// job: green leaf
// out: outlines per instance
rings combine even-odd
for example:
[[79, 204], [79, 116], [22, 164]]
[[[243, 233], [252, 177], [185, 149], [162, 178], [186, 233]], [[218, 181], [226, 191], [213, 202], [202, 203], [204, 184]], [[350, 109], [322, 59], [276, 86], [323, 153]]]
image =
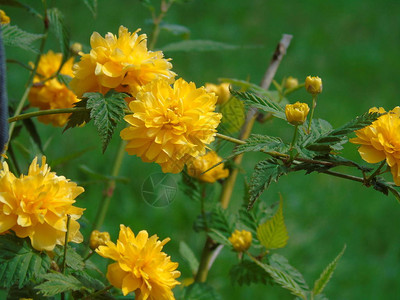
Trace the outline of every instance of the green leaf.
[[339, 260], [342, 256], [343, 255], [346, 248], [345, 244], [342, 250], [334, 260], [324, 269], [319, 278], [315, 281], [312, 293], [315, 295], [321, 294], [323, 290], [331, 278]]
[[284, 222], [283, 211], [283, 201], [281, 196], [280, 199], [280, 203], [278, 208], [274, 216], [269, 220], [264, 223], [259, 225], [257, 229], [257, 237], [262, 245], [267, 249], [272, 249], [283, 248], [287, 243], [288, 238], [289, 238], [286, 226]]
[[35, 34], [27, 32], [14, 25], [5, 24], [7, 25], [2, 25], [3, 42], [5, 46], [19, 47], [19, 48], [30, 51], [35, 53], [39, 52], [37, 48], [32, 44], [37, 40], [43, 38], [43, 34]]
[[57, 74], [57, 78], [59, 82], [63, 84], [69, 88], [69, 84], [72, 79], [72, 77], [68, 75], [62, 74]]
[[198, 271], [199, 263], [196, 257], [190, 247], [183, 241], [181, 241], [180, 244], [179, 248], [179, 252], [183, 259], [184, 259], [187, 261], [192, 272], [194, 275]]
[[222, 51], [242, 49], [244, 47], [208, 40], [186, 40], [182, 41], [171, 43], [165, 46], [160, 49], [164, 52], [175, 52], [179, 51], [186, 52], [193, 52], [216, 51]]
[[219, 127], [218, 132], [228, 134], [232, 134], [238, 132], [241, 128], [245, 120], [245, 111], [243, 103], [235, 97], [231, 97], [226, 103], [224, 103], [221, 107], [222, 118]]
[[298, 283], [301, 288], [306, 291], [310, 289], [309, 288], [303, 276], [299, 271], [289, 264], [288, 260], [283, 256], [276, 253], [275, 253], [270, 256], [269, 257], [269, 264], [273, 267], [278, 268], [285, 272], [292, 277], [295, 282]]
[[273, 152], [286, 153], [289, 149], [289, 145], [286, 145], [280, 138], [257, 134], [253, 134], [247, 139], [245, 144], [239, 145], [234, 149], [232, 156], [228, 157], [230, 158], [246, 152]]
[[[67, 124], [63, 131], [64, 133], [67, 129], [71, 128], [85, 124], [89, 123], [91, 119], [90, 116], [90, 110], [87, 109], [88, 110], [76, 111], [74, 112], [69, 116]], [[82, 99], [82, 100], [75, 103], [74, 102], [74, 107], [79, 108], [85, 108], [86, 110], [87, 101], [89, 99], [85, 98], [87, 99]]]
[[25, 119], [22, 121], [24, 126], [28, 132], [34, 143], [37, 146], [41, 153], [45, 153], [44, 152], [40, 136], [34, 123], [32, 120], [33, 119]]
[[206, 283], [200, 283], [196, 282], [187, 287], [185, 287], [185, 290], [183, 298], [185, 300], [218, 300], [222, 299], [220, 297], [212, 287]]
[[288, 274], [280, 269], [263, 263], [254, 258], [251, 259], [255, 262], [255, 263], [261, 267], [273, 278], [275, 282], [282, 286], [284, 288], [288, 290], [294, 295], [299, 297], [302, 299], [306, 300], [307, 298], [306, 293], [292, 277]]
[[[65, 262], [67, 266], [73, 270], [77, 270], [80, 271], [84, 269], [85, 268], [85, 264], [82, 257], [77, 253], [75, 249], [69, 246], [68, 245], [66, 258]], [[56, 255], [55, 260], [58, 265], [61, 266], [64, 258], [64, 247], [62, 246], [56, 246], [53, 251], [54, 251]]]
[[194, 200], [192, 201], [200, 202], [202, 198], [200, 190], [199, 182], [195, 179], [188, 175], [187, 171], [185, 170], [181, 171], [182, 176], [181, 180], [179, 183], [180, 190], [184, 192], [185, 195], [189, 197], [189, 199]]
[[277, 160], [267, 159], [256, 164], [255, 169], [252, 175], [250, 182], [250, 188], [249, 192], [250, 194], [250, 198], [248, 206], [248, 210], [252, 208], [256, 200], [258, 199], [265, 189], [267, 189], [272, 181], [277, 182], [281, 176], [286, 174], [288, 171], [287, 167], [279, 163]]
[[190, 29], [184, 26], [176, 24], [171, 24], [163, 22], [160, 24], [160, 28], [171, 33], [176, 36], [180, 36], [187, 37], [190, 35]]
[[43, 283], [37, 286], [36, 288], [42, 295], [47, 296], [54, 296], [63, 292], [80, 290], [86, 287], [77, 279], [71, 275], [66, 275], [59, 273], [50, 273], [43, 275], [43, 278], [47, 280]]
[[93, 16], [95, 18], [97, 14], [97, 0], [82, 0], [87, 7], [89, 9]]
[[14, 0], [0, 0], [0, 4], [2, 5], [6, 5], [15, 7], [22, 8], [26, 10], [33, 15], [38, 17], [41, 18], [43, 18], [42, 17], [39, 12], [38, 12], [32, 7], [20, 1]]
[[30, 244], [27, 239], [22, 239], [10, 234], [0, 235], [0, 286], [3, 287], [8, 288], [17, 283], [19, 288], [21, 288], [27, 284], [30, 280], [47, 272], [50, 267], [50, 259], [45, 253], [39, 252], [31, 248]]
[[89, 151], [94, 149], [93, 145], [92, 147], [88, 147], [82, 150], [76, 151], [64, 156], [58, 158], [51, 161], [50, 165], [53, 170], [56, 166], [63, 165], [70, 162], [75, 159], [81, 157], [81, 156]]
[[48, 16], [48, 18], [50, 22], [50, 27], [54, 32], [57, 39], [58, 40], [63, 57], [62, 64], [68, 59], [69, 55], [69, 43], [70, 39], [69, 36], [69, 32], [66, 27], [64, 23], [64, 17], [60, 10], [56, 8], [52, 8], [47, 10]]
[[284, 108], [280, 105], [272, 100], [267, 98], [267, 97], [262, 98], [253, 93], [249, 92], [241, 92], [233, 90], [231, 90], [231, 94], [239, 99], [244, 101], [245, 103], [252, 107], [254, 107], [269, 113], [278, 118], [286, 120], [286, 117], [284, 112]]
[[231, 246], [231, 243], [225, 234], [220, 231], [213, 228], [210, 228], [208, 232], [207, 233], [210, 238], [219, 244], [225, 245], [227, 246]]
[[94, 120], [94, 123], [101, 138], [103, 147], [102, 148], [103, 153], [104, 153], [109, 143], [114, 132], [115, 127], [122, 121], [125, 115], [123, 110], [126, 109], [126, 103], [124, 99], [128, 94], [118, 92], [111, 90], [105, 95], [98, 93], [86, 93], [82, 96], [88, 98], [87, 103], [87, 108], [91, 109], [90, 113], [90, 117]]
[[229, 273], [231, 280], [232, 285], [236, 283], [240, 285], [240, 286], [245, 285], [249, 285], [252, 283], [262, 283], [265, 285], [270, 282], [270, 277], [268, 273], [262, 268], [254, 262], [246, 259], [244, 259], [237, 264], [232, 267]]
[[85, 173], [93, 178], [98, 180], [101, 181], [105, 181], [114, 180], [118, 182], [127, 183], [129, 183], [130, 179], [126, 177], [116, 176], [105, 175], [101, 173], [96, 172], [91, 169], [85, 165], [80, 165], [79, 168], [79, 170]]
[[214, 230], [220, 233], [227, 238], [228, 237], [229, 237], [234, 230], [234, 224], [235, 222], [233, 217], [231, 213], [221, 207], [221, 205], [217, 204], [214, 208], [212, 212], [211, 219], [211, 223], [209, 224], [209, 228]]

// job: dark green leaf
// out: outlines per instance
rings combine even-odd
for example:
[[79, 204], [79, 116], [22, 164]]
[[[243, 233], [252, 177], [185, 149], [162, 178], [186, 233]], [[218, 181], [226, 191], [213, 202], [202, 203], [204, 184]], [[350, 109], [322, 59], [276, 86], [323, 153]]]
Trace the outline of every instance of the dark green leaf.
[[82, 99], [82, 100], [75, 103], [74, 102], [74, 107], [79, 108], [85, 109], [86, 110], [76, 111], [74, 112], [69, 116], [67, 125], [66, 126], [63, 131], [64, 133], [67, 129], [71, 128], [85, 124], [89, 123], [91, 119], [90, 116], [90, 110], [86, 109], [87, 101], [89, 99]]
[[59, 273], [50, 273], [42, 276], [45, 280], [48, 280], [43, 283], [37, 286], [36, 288], [42, 295], [47, 296], [53, 296], [59, 294], [63, 292], [71, 291], [75, 291], [85, 289], [85, 286], [77, 279], [71, 275], [66, 275]]
[[222, 118], [219, 126], [218, 131], [219, 132], [227, 134], [232, 134], [238, 132], [241, 128], [245, 120], [245, 111], [243, 103], [235, 97], [231, 97], [226, 103], [224, 103], [221, 107]]
[[265, 97], [262, 98], [253, 93], [249, 92], [241, 92], [233, 90], [231, 90], [231, 94], [239, 99], [243, 101], [250, 106], [253, 107], [257, 108], [266, 112], [270, 113], [276, 117], [282, 119], [286, 120], [286, 118], [283, 107], [274, 101]]
[[94, 147], [90, 147], [74, 152], [73, 152], [65, 156], [57, 158], [58, 159], [52, 160], [52, 162], [50, 164], [51, 168], [53, 168], [57, 166], [62, 165], [71, 161], [77, 158], [81, 157], [81, 156], [89, 151], [94, 149]]
[[62, 74], [58, 74], [57, 77], [58, 81], [63, 84], [67, 86], [69, 89], [69, 84], [72, 79], [72, 77], [68, 75]]
[[179, 51], [188, 52], [194, 52], [215, 51], [220, 51], [235, 50], [243, 48], [242, 46], [232, 45], [224, 43], [214, 41], [206, 40], [186, 40], [182, 41], [171, 43], [161, 48], [161, 50], [165, 52], [175, 52]]
[[45, 253], [39, 252], [31, 248], [30, 244], [27, 239], [22, 239], [10, 234], [0, 235], [0, 286], [8, 288], [17, 283], [19, 288], [21, 288], [27, 284], [30, 280], [39, 276], [47, 272], [50, 267], [50, 259]]
[[184, 26], [176, 24], [170, 24], [163, 22], [160, 24], [160, 28], [169, 32], [173, 34], [173, 35], [180, 36], [188, 37], [190, 34], [190, 29]]
[[[73, 270], [77, 270], [80, 271], [84, 269], [85, 265], [85, 264], [82, 257], [78, 254], [74, 248], [68, 246], [67, 252], [66, 259], [65, 261], [67, 266]], [[64, 247], [62, 246], [56, 246], [54, 249], [56, 256], [54, 259], [59, 266], [61, 267], [64, 256]]]
[[260, 196], [264, 190], [268, 188], [272, 181], [277, 182], [279, 178], [283, 175], [285, 175], [288, 171], [287, 167], [279, 163], [277, 160], [268, 159], [258, 163], [255, 167], [255, 171], [252, 175], [250, 182], [250, 189], [249, 191], [250, 195], [250, 199], [248, 209], [252, 208], [255, 202]]
[[37, 40], [43, 38], [43, 34], [35, 34], [27, 32], [14, 25], [5, 24], [7, 25], [2, 25], [3, 42], [5, 46], [10, 46], [22, 48], [22, 49], [34, 52], [34, 53], [38, 53], [38, 49], [32, 44]]
[[15, 7], [22, 8], [26, 10], [33, 15], [38, 17], [41, 18], [43, 17], [32, 7], [20, 1], [14, 0], [0, 0], [0, 4], [2, 5], [6, 5]]
[[211, 223], [209, 224], [209, 228], [214, 230], [222, 234], [226, 237], [229, 237], [234, 230], [235, 226], [234, 227], [235, 222], [231, 213], [224, 209], [218, 204], [216, 204], [212, 212], [211, 219]]
[[268, 284], [271, 280], [271, 278], [267, 272], [262, 268], [254, 262], [249, 260], [243, 260], [238, 264], [234, 265], [229, 272], [231, 279], [232, 286], [234, 284], [239, 284], [240, 286], [245, 285], [249, 285], [252, 283], [263, 283], [264, 285]]
[[121, 122], [125, 116], [124, 109], [126, 109], [126, 103], [124, 99], [128, 94], [118, 92], [111, 90], [105, 95], [98, 93], [86, 93], [82, 96], [89, 99], [87, 101], [87, 108], [91, 109], [90, 113], [90, 117], [94, 120], [94, 123], [101, 138], [103, 147], [102, 146], [103, 153], [104, 153], [110, 141], [115, 129], [119, 122]]
[[211, 286], [206, 283], [197, 283], [197, 282], [187, 287], [185, 287], [185, 290], [183, 298], [185, 300], [218, 300], [222, 299], [220, 297]]
[[47, 10], [48, 16], [48, 18], [50, 22], [50, 27], [54, 32], [57, 39], [58, 40], [63, 57], [62, 63], [63, 63], [68, 59], [69, 55], [69, 43], [70, 39], [69, 36], [69, 32], [66, 27], [64, 23], [64, 17], [62, 13], [56, 8], [52, 8]]
[[87, 6], [91, 13], [92, 13], [93, 17], [96, 17], [97, 13], [97, 0], [83, 0], [84, 4]]
[[315, 295], [321, 294], [323, 290], [331, 278], [339, 260], [342, 256], [343, 255], [346, 248], [345, 244], [342, 250], [338, 255], [324, 270], [321, 274], [319, 278], [315, 281], [312, 293]]
[[188, 175], [187, 171], [185, 170], [184, 170], [180, 173], [182, 174], [182, 178], [180, 182], [179, 183], [180, 190], [182, 190], [183, 191], [185, 195], [189, 197], [189, 199], [199, 202], [200, 202], [202, 197], [198, 180], [195, 179]]
[[96, 172], [92, 170], [88, 167], [84, 165], [80, 165], [79, 168], [79, 170], [85, 173], [93, 178], [101, 181], [105, 181], [114, 180], [118, 182], [127, 183], [131, 180], [130, 179], [126, 177], [115, 176], [105, 175], [101, 173]]
[[274, 152], [285, 153], [289, 150], [289, 146], [284, 143], [280, 138], [256, 134], [252, 134], [246, 141], [246, 144], [239, 145], [235, 148], [231, 157], [230, 158], [246, 152]]
[[32, 119], [24, 119], [23, 122], [24, 127], [26, 128], [29, 134], [33, 141], [40, 151], [41, 153], [45, 153], [44, 152], [40, 136]]
[[179, 248], [179, 252], [182, 258], [186, 260], [193, 274], [196, 274], [197, 271], [199, 266], [199, 263], [191, 248], [183, 241], [181, 241], [180, 244]]
[[285, 272], [293, 278], [300, 287], [302, 289], [306, 291], [310, 289], [309, 288], [303, 276], [299, 271], [289, 264], [288, 260], [283, 256], [276, 253], [275, 253], [270, 256], [269, 257], [269, 264], [273, 267], [278, 268]]

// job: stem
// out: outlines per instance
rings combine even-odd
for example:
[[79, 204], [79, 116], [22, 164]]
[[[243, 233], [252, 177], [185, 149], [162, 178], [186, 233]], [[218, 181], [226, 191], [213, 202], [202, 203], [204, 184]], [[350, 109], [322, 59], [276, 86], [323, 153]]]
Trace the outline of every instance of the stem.
[[87, 260], [96, 253], [94, 250], [88, 254], [83, 260], [85, 262]]
[[293, 159], [293, 148], [296, 141], [298, 129], [298, 125], [295, 125], [294, 131], [293, 138], [291, 142], [290, 149], [289, 148], [290, 154], [290, 161], [294, 160]]
[[96, 296], [100, 295], [106, 292], [112, 288], [114, 286], [110, 285], [106, 287], [89, 295], [84, 298], [83, 299], [83, 300], [96, 299]]
[[149, 49], [152, 50], [154, 49], [160, 32], [160, 26], [159, 26], [165, 15], [171, 6], [173, 2], [174, 1], [168, 2], [164, 0], [162, 0], [161, 3], [161, 9], [160, 14], [156, 17], [154, 13], [153, 13], [152, 17], [154, 26], [153, 29], [151, 36], [151, 40], [149, 44]]
[[70, 224], [71, 216], [69, 215], [67, 215], [67, 225], [66, 223], [67, 230], [65, 235], [64, 252], [63, 260], [61, 268], [61, 272], [64, 274], [65, 273], [66, 259], [68, 243], [69, 233]]
[[207, 278], [209, 267], [208, 267], [212, 257], [213, 250], [215, 247], [215, 243], [211, 238], [207, 236], [206, 242], [202, 252], [198, 271], [195, 277], [195, 281], [198, 282], [205, 282]]
[[310, 133], [311, 125], [314, 113], [315, 108], [316, 106], [316, 102], [317, 96], [318, 95], [314, 94], [312, 96], [312, 106], [309, 122], [307, 132], [308, 135]]
[[378, 175], [379, 175], [379, 173], [382, 168], [386, 163], [386, 160], [383, 160], [377, 169], [367, 178], [366, 177], [366, 182], [369, 183], [372, 179]]
[[351, 175], [341, 173], [328, 170], [322, 170], [318, 172], [320, 172], [323, 173], [337, 177], [346, 179], [354, 181], [363, 183], [364, 185], [365, 181], [364, 178], [359, 177]]
[[227, 141], [241, 145], [246, 144], [246, 142], [242, 140], [241, 140], [228, 136], [218, 133], [216, 133], [216, 137]]

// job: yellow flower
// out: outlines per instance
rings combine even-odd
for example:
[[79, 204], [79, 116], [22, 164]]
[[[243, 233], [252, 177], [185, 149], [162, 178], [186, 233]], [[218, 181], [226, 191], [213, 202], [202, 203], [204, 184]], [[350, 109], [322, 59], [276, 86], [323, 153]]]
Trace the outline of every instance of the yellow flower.
[[14, 231], [18, 237], [22, 238], [29, 237], [34, 248], [40, 251], [45, 250], [52, 251], [56, 244], [63, 245], [65, 241], [65, 234], [67, 230], [67, 215], [71, 216], [69, 232], [69, 240], [78, 243], [82, 242], [83, 238], [79, 231], [80, 225], [76, 220], [80, 218], [84, 209], [72, 206], [76, 197], [85, 190], [62, 176], [57, 176], [55, 172], [51, 172], [49, 167], [46, 163], [46, 159], [43, 155], [41, 168], [37, 163], [37, 156], [32, 162], [27, 175], [22, 175], [18, 178], [10, 172], [7, 163], [3, 163], [3, 168], [0, 172], [0, 233], [10, 230]]
[[82, 45], [80, 43], [76, 42], [74, 43], [70, 46], [70, 50], [72, 54], [76, 56], [81, 54], [82, 49]]
[[0, 9], [0, 24], [8, 24], [10, 23], [10, 19], [3, 10]]
[[323, 85], [322, 87], [322, 82], [321, 78], [317, 77], [307, 76], [306, 80], [305, 81], [305, 87], [307, 91], [308, 92], [314, 95], [321, 93], [322, 91]]
[[251, 232], [245, 230], [239, 231], [240, 230], [235, 230], [229, 238], [229, 240], [231, 243], [235, 251], [239, 252], [243, 252], [247, 250], [248, 250], [251, 245], [252, 241], [252, 236]]
[[285, 112], [287, 120], [287, 121], [293, 125], [300, 125], [304, 123], [306, 119], [310, 109], [308, 105], [305, 103], [296, 102], [295, 104], [287, 104], [285, 108]]
[[[79, 101], [73, 92], [64, 84], [60, 82], [57, 78], [53, 78], [42, 83], [42, 81], [51, 77], [57, 72], [62, 60], [62, 53], [55, 53], [50, 50], [47, 54], [42, 55], [39, 62], [37, 70], [37, 74], [34, 78], [34, 84], [30, 91], [28, 96], [31, 106], [36, 107], [42, 110], [52, 109], [69, 108], [73, 107], [73, 103]], [[46, 124], [51, 123], [52, 125], [61, 127], [65, 125], [70, 114], [54, 114], [48, 115], [39, 116], [38, 120]], [[73, 57], [65, 63], [60, 71], [60, 74], [72, 76]], [[33, 67], [32, 62], [31, 65]]]
[[206, 154], [195, 158], [191, 160], [187, 163], [188, 170], [188, 174], [193, 177], [197, 178], [202, 181], [210, 183], [213, 183], [219, 179], [225, 178], [229, 176], [229, 170], [224, 168], [224, 164], [222, 163], [210, 170], [203, 174], [202, 173], [209, 169], [213, 166], [222, 161], [222, 158], [218, 156], [215, 151], [211, 151]]
[[161, 51], [152, 52], [147, 50], [147, 36], [144, 34], [138, 35], [139, 29], [132, 33], [128, 32], [127, 28], [120, 26], [118, 37], [110, 33], [106, 34], [104, 39], [99, 33], [95, 32], [91, 35], [90, 43], [92, 49], [89, 54], [83, 54], [80, 61], [74, 65], [74, 77], [70, 84], [71, 87], [79, 97], [88, 92], [99, 92], [105, 94], [110, 89], [114, 89], [118, 91], [130, 93], [134, 98], [142, 86], [158, 78], [162, 78], [172, 83], [176, 74], [170, 70], [172, 66], [168, 59], [165, 59]]
[[94, 250], [98, 248], [99, 246], [106, 245], [110, 240], [110, 236], [108, 232], [101, 232], [97, 230], [93, 230], [90, 236], [90, 241], [89, 245], [92, 250]]
[[298, 86], [298, 79], [291, 76], [290, 76], [286, 79], [285, 84], [285, 88], [288, 89], [292, 89]]
[[179, 263], [172, 262], [167, 254], [161, 251], [164, 245], [170, 240], [169, 237], [160, 242], [156, 234], [149, 238], [147, 231], [141, 230], [136, 237], [130, 228], [120, 224], [119, 237], [116, 244], [110, 241], [105, 246], [101, 246], [95, 251], [100, 255], [106, 258], [110, 258], [116, 261], [108, 266], [107, 274], [107, 278], [112, 285], [121, 289], [124, 296], [134, 290], [137, 300], [170, 300], [175, 299], [171, 289], [180, 283], [174, 279], [180, 277], [180, 272], [176, 270]]
[[143, 87], [136, 96], [137, 100], [130, 102], [129, 108], [135, 113], [124, 118], [131, 125], [121, 131], [121, 138], [128, 141], [126, 151], [131, 155], [137, 155], [145, 162], [155, 162], [161, 166], [163, 172], [180, 173], [188, 159], [205, 153], [205, 145], [212, 142], [222, 115], [214, 112], [216, 100], [216, 96], [212, 93], [207, 93], [204, 88], [196, 88], [195, 83], [188, 83], [182, 79], [178, 79], [172, 87], [164, 80], [156, 80]]
[[[400, 186], [400, 107], [398, 106], [386, 114], [381, 116], [369, 126], [366, 127], [355, 132], [357, 136], [356, 138], [350, 139], [350, 142], [361, 145], [358, 150], [362, 158], [369, 163], [377, 163], [386, 159], [387, 164], [390, 166], [394, 181], [397, 186]], [[374, 107], [369, 111], [383, 113], [386, 111], [382, 108], [378, 109]]]
[[221, 105], [227, 102], [231, 97], [230, 90], [229, 91], [230, 85], [229, 83], [221, 83], [220, 85], [216, 85], [211, 83], [207, 83], [205, 84], [205, 88], [208, 92], [212, 92], [214, 93], [218, 96], [217, 103], [217, 104]]

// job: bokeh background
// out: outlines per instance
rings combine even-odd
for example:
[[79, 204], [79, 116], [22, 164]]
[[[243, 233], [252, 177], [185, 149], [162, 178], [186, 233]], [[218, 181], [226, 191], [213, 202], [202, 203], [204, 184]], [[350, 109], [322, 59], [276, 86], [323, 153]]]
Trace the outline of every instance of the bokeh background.
[[[165, 18], [166, 22], [185, 26], [190, 29], [189, 39], [213, 40], [243, 47], [237, 50], [216, 52], [165, 52], [166, 57], [171, 57], [175, 72], [180, 76], [199, 85], [225, 77], [247, 80], [257, 84], [261, 80], [276, 45], [284, 33], [293, 34], [293, 40], [275, 77], [279, 81], [289, 74], [303, 81], [307, 75], [318, 75], [323, 79], [324, 89], [319, 98], [316, 116], [328, 120], [334, 126], [339, 126], [374, 106], [381, 106], [388, 110], [399, 104], [398, 99], [400, 60], [400, 2], [395, 0], [300, 1], [223, 0], [217, 1], [192, 0], [183, 4], [173, 6]], [[321, 174], [306, 175], [302, 173], [285, 176], [262, 195], [260, 200], [271, 204], [279, 199], [280, 192], [284, 199], [284, 213], [290, 237], [287, 247], [276, 252], [286, 256], [292, 264], [303, 273], [310, 286], [323, 269], [347, 243], [347, 249], [324, 293], [331, 299], [400, 299], [400, 245], [399, 240], [400, 206], [393, 196], [388, 197], [355, 183]], [[110, 232], [115, 241], [120, 224], [129, 225], [135, 232], [144, 229], [163, 238], [172, 237], [165, 249], [180, 266], [183, 279], [190, 276], [189, 268], [179, 255], [179, 242], [184, 240], [199, 257], [206, 237], [193, 231], [192, 224], [199, 212], [199, 203], [189, 200], [180, 190], [172, 204], [164, 208], [153, 208], [143, 201], [141, 190], [144, 180], [152, 174], [162, 172], [157, 165], [143, 163], [139, 158], [126, 155], [120, 175], [128, 179], [127, 183], [119, 183], [105, 223], [102, 229]], [[87, 191], [78, 200], [78, 206], [86, 208], [82, 229], [87, 236], [103, 192], [104, 182], [84, 170], [89, 168], [95, 172], [109, 175], [119, 142], [118, 131], [105, 154], [101, 154], [100, 140], [92, 124], [62, 133], [62, 129], [43, 125], [35, 121], [45, 147], [45, 153], [57, 172], [83, 185]], [[138, 0], [98, 1], [98, 15], [94, 19], [82, 1], [74, 0], [63, 1], [49, 1], [49, 7], [56, 6], [64, 13], [66, 23], [70, 28], [72, 41], [80, 42], [88, 49], [90, 36], [94, 30], [103, 35], [108, 32], [116, 33], [121, 24], [133, 31], [138, 28], [149, 34], [151, 30], [150, 14]], [[209, 283], [215, 287], [223, 299], [293, 299], [289, 293], [278, 286], [255, 285], [240, 287], [230, 283], [228, 273], [235, 255], [225, 248], [209, 273]], [[18, 66], [9, 64], [8, 84], [10, 101], [19, 101], [28, 73]], [[242, 181], [251, 174], [253, 166], [264, 156], [247, 153], [232, 201], [232, 209], [241, 205], [243, 194]], [[27, 31], [41, 33], [41, 23], [26, 12], [6, 6], [2, 6], [14, 22]], [[21, 164], [25, 170], [38, 149], [23, 130], [14, 146]], [[291, 129], [279, 120], [255, 126], [254, 132], [281, 136], [290, 141]], [[13, 48], [6, 48], [8, 57], [26, 62], [34, 60], [34, 54]], [[182, 37], [163, 31], [156, 47], [160, 48], [172, 41], [179, 41]], [[347, 158], [361, 162], [355, 145], [347, 144], [343, 152]], [[310, 101], [310, 97], [302, 90], [289, 97], [291, 101]], [[46, 49], [58, 49], [58, 43], [51, 37]], [[63, 163], [63, 159], [82, 151], [82, 155]], [[41, 1], [25, 1], [40, 9]], [[180, 175], [174, 175], [176, 181], [180, 181]], [[227, 154], [231, 146], [226, 145]], [[98, 260], [104, 267], [106, 262]]]

